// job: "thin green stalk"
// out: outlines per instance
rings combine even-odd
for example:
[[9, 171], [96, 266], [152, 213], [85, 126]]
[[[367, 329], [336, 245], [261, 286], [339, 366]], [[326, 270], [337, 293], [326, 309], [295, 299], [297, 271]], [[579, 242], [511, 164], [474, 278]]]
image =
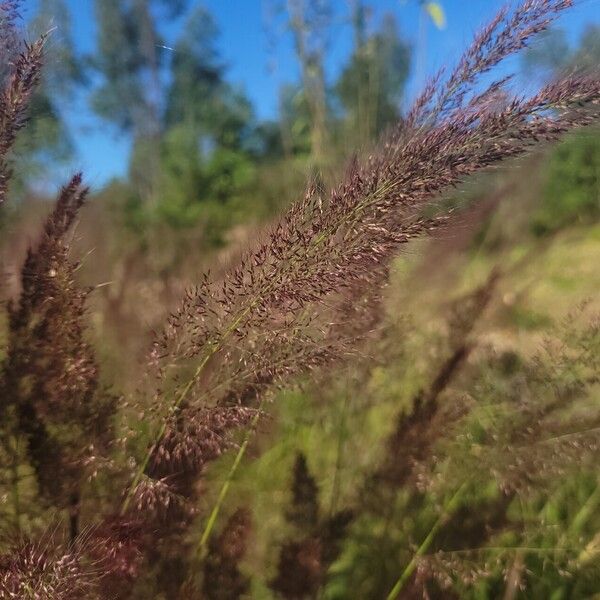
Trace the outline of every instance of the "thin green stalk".
[[[132, 500], [136, 488], [147, 468], [153, 454], [165, 433], [167, 428], [167, 420], [165, 419], [162, 423], [151, 445], [137, 471], [130, 485], [126, 496], [121, 508], [120, 514], [124, 515], [127, 511]], [[209, 351], [196, 370], [195, 374], [188, 382], [171, 408], [171, 413], [176, 412], [199, 375], [214, 352], [212, 354]]]
[[418, 563], [418, 559], [428, 551], [438, 533], [448, 519], [457, 508], [466, 485], [465, 482], [457, 491], [444, 507], [442, 513], [434, 524], [430, 531], [417, 550], [386, 598], [386, 600], [396, 600], [403, 589], [416, 569]]
[[452, 556], [471, 555], [475, 551], [479, 553], [488, 552], [519, 552], [529, 554], [547, 555], [555, 552], [566, 553], [575, 553], [580, 549], [577, 547], [557, 547], [559, 548], [545, 547], [517, 546], [485, 546], [480, 548], [470, 548], [459, 550], [447, 551], [443, 552], [444, 556]]
[[217, 519], [234, 477], [248, 447], [250, 439], [257, 425], [260, 418], [262, 401], [246, 433], [243, 441], [218, 495], [217, 500], [210, 514], [197, 547], [196, 552], [197, 556], [201, 559], [206, 555], [207, 544]]

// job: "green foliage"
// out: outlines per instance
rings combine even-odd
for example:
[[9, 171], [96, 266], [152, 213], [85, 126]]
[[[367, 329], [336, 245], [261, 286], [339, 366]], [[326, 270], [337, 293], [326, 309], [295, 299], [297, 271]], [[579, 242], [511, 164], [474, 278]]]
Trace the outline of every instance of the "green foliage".
[[183, 32], [175, 46], [171, 68], [173, 80], [170, 88], [166, 113], [167, 123], [172, 125], [183, 120], [195, 126], [207, 126], [214, 111], [213, 100], [223, 84], [223, 65], [216, 49], [218, 30], [212, 17], [204, 7], [200, 6], [187, 18]]
[[201, 207], [197, 198], [205, 193], [200, 151], [194, 131], [182, 126], [170, 128], [165, 136], [162, 146], [162, 177], [158, 205], [159, 213], [164, 216], [168, 223], [175, 226], [188, 226], [197, 222]]
[[[260, 140], [254, 133], [251, 105], [244, 94], [226, 82], [224, 67], [216, 47], [218, 31], [210, 13], [202, 6], [194, 7], [187, 16], [173, 52], [165, 56], [160, 49], [159, 2], [135, 1], [122, 3], [109, 1], [96, 3], [99, 26], [99, 51], [95, 65], [104, 78], [94, 94], [92, 103], [99, 114], [133, 135], [134, 141], [129, 170], [130, 193], [126, 204], [127, 220], [133, 229], [144, 236], [144, 230], [165, 226], [178, 230], [196, 227], [203, 229], [210, 244], [221, 243], [224, 230], [235, 222], [243, 209], [242, 195], [247, 195], [255, 178], [255, 167], [250, 158], [252, 152], [260, 151]], [[169, 84], [164, 81], [165, 67], [170, 71]], [[176, 14], [181, 15], [186, 3], [180, 2]]]
[[539, 208], [533, 219], [533, 230], [539, 235], [555, 231], [567, 225], [575, 223], [594, 222], [600, 215], [600, 136], [597, 131], [587, 131], [571, 137], [560, 144], [550, 157], [547, 169], [547, 181]]
[[400, 113], [400, 106], [408, 74], [411, 55], [409, 45], [399, 36], [395, 20], [391, 16], [386, 18], [380, 31], [360, 43], [353, 53], [349, 63], [342, 72], [336, 86], [336, 91], [347, 114], [347, 125], [350, 131], [358, 132], [363, 143], [373, 139], [387, 126], [398, 120]]
[[253, 181], [255, 170], [254, 164], [242, 152], [226, 149], [217, 149], [206, 163], [205, 174], [207, 180], [207, 198], [222, 204], [229, 202], [236, 203], [243, 201], [243, 192], [248, 189], [249, 184]]
[[218, 30], [211, 16], [204, 7], [200, 6], [191, 12], [186, 21], [183, 32], [175, 47], [171, 66], [172, 82], [168, 93], [165, 120], [167, 128], [184, 123], [186, 128], [193, 130], [198, 138], [202, 137], [209, 138], [211, 143], [219, 147], [234, 149], [244, 147], [252, 118], [252, 108], [245, 95], [224, 80], [225, 70], [216, 47]]
[[204, 223], [213, 240], [218, 240], [225, 226], [234, 222], [234, 213], [243, 206], [244, 197], [250, 189], [255, 177], [256, 168], [246, 153], [225, 148], [216, 148], [204, 158], [193, 130], [181, 125], [171, 129], [165, 137], [163, 145], [160, 191], [156, 214], [171, 226], [177, 228], [194, 226], [200, 221]]
[[95, 6], [98, 25], [98, 51], [91, 62], [102, 79], [92, 94], [92, 106], [98, 115], [112, 123], [120, 130], [132, 131], [137, 135], [155, 134], [159, 130], [161, 117], [160, 110], [162, 82], [161, 71], [165, 56], [156, 16], [158, 8], [168, 9], [162, 16], [161, 22], [180, 14], [186, 3], [179, 0], [173, 4], [156, 0], [96, 0]]
[[300, 87], [292, 85], [284, 85], [280, 91], [280, 97], [279, 112], [281, 135], [283, 143], [283, 150], [287, 155], [298, 154], [308, 155], [311, 151], [311, 115], [306, 95]]
[[137, 75], [143, 63], [136, 49], [139, 33], [132, 15], [126, 12], [122, 3], [118, 0], [102, 0], [96, 2], [96, 16], [98, 24], [98, 53], [94, 58], [94, 65], [104, 78], [102, 85], [94, 92], [92, 99], [92, 107], [102, 117], [113, 122], [121, 129], [131, 128], [140, 118], [135, 114], [140, 112], [140, 105], [143, 105], [143, 87], [138, 84]]

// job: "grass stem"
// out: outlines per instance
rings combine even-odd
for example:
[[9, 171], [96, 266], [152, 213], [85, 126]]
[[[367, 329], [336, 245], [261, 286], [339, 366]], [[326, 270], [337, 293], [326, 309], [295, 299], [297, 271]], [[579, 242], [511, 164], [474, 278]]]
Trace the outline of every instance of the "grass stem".
[[440, 530], [454, 511], [458, 508], [466, 483], [461, 486], [444, 507], [442, 512], [402, 573], [385, 600], [396, 600], [414, 572], [416, 570], [419, 558], [425, 554], [429, 549], [435, 538]]
[[247, 450], [252, 435], [257, 425], [260, 418], [262, 403], [261, 403], [246, 433], [243, 441], [217, 497], [215, 504], [212, 509], [197, 547], [196, 555], [201, 561], [206, 553], [207, 545], [219, 514], [234, 477]]

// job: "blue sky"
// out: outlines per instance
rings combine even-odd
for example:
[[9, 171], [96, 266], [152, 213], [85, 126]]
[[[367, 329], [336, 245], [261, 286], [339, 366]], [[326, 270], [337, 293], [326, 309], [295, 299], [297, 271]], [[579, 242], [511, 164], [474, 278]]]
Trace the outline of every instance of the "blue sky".
[[[271, 31], [275, 31], [277, 43], [274, 52], [270, 51], [265, 26], [268, 21], [264, 0], [204, 0], [204, 4], [214, 16], [221, 33], [219, 45], [222, 56], [228, 67], [227, 76], [230, 81], [242, 87], [253, 103], [257, 116], [262, 119], [276, 117], [278, 91], [282, 83], [298, 80], [298, 70], [289, 34], [279, 25], [271, 26]], [[83, 169], [94, 186], [100, 186], [112, 177], [124, 175], [127, 168], [129, 145], [128, 139], [94, 117], [81, 99], [74, 99], [66, 109], [73, 127], [73, 136], [76, 142], [76, 155], [69, 169]], [[475, 32], [504, 2], [497, 0], [442, 0], [447, 16], [447, 27], [440, 32], [431, 23], [427, 36], [426, 68], [429, 73], [439, 66], [458, 57]], [[347, 18], [347, 0], [332, 0], [335, 12], [334, 33], [328, 55], [327, 76], [332, 81], [351, 51], [351, 33]], [[404, 36], [415, 45], [418, 22], [418, 8], [416, 0], [373, 0], [369, 3], [375, 7], [371, 22], [375, 27], [385, 12], [394, 14]], [[94, 0], [68, 0], [73, 16], [75, 42], [78, 50], [84, 53], [93, 52], [95, 43]], [[559, 25], [568, 32], [570, 39], [575, 40], [587, 23], [600, 23], [600, 0], [576, 0], [576, 7], [560, 18]], [[174, 45], [181, 28], [181, 20], [163, 31], [166, 46]], [[34, 13], [37, 0], [25, 0], [25, 19]], [[421, 83], [413, 76], [409, 85], [408, 96], [413, 95]]]

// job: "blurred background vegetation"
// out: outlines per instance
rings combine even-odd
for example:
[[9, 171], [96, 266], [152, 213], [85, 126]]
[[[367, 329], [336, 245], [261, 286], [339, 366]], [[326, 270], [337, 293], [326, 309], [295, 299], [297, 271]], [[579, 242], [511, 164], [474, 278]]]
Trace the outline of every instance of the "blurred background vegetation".
[[[387, 291], [383, 323], [361, 360], [286, 391], [259, 436], [226, 504], [231, 514], [241, 505], [251, 509], [255, 526], [241, 570], [249, 576], [248, 598], [313, 597], [320, 586], [322, 598], [384, 598], [413, 556], [423, 555], [415, 568], [429, 583], [430, 598], [592, 598], [600, 594], [600, 484], [597, 463], [583, 459], [564, 466], [577, 443], [594, 453], [600, 416], [598, 302], [600, 279], [600, 132], [590, 128], [440, 199], [456, 208], [449, 227], [428, 239], [414, 242], [397, 262]], [[244, 90], [232, 83], [218, 47], [219, 28], [203, 4], [185, 0], [95, 0], [96, 39], [94, 53], [82, 55], [74, 47], [72, 32], [78, 17], [64, 0], [38, 0], [27, 24], [33, 32], [53, 30], [44, 79], [32, 105], [32, 120], [16, 148], [20, 166], [11, 204], [0, 220], [0, 266], [6, 274], [1, 292], [5, 301], [17, 293], [19, 265], [54, 192], [46, 178], [76, 159], [73, 134], [60, 104], [77, 96], [103, 126], [116, 128], [132, 141], [127, 174], [97, 189], [75, 233], [81, 280], [95, 288], [88, 315], [106, 379], [121, 394], [131, 393], [153, 329], [159, 325], [185, 289], [207, 269], [222, 271], [272, 218], [301, 193], [310, 177], [327, 189], [356, 153], [364, 156], [387, 127], [402, 120], [410, 74], [422, 68], [430, 34], [462, 17], [438, 2], [420, 2], [419, 23], [403, 23], [403, 8], [376, 21], [367, 0], [348, 1], [344, 13], [352, 33], [352, 49], [333, 81], [327, 72], [327, 57], [336, 19], [327, 0], [269, 0], [266, 38], [277, 40], [281, 27], [291, 35], [300, 78], [280, 89], [278, 117], [259, 121]], [[438, 393], [445, 411], [429, 434], [435, 450], [433, 464], [408, 487], [374, 474], [389, 452], [395, 424], [421, 390], [428, 390], [449, 356], [467, 342], [470, 348], [467, 362]], [[574, 68], [600, 68], [600, 23], [595, 22], [576, 39], [559, 29], [550, 31], [522, 56], [522, 78], [546, 81]], [[345, 506], [356, 512], [325, 566], [328, 576], [307, 567], [297, 577], [309, 587], [290, 591], [277, 578], [289, 540], [316, 537]], [[573, 399], [569, 408], [552, 406], [544, 416], [570, 426], [532, 440], [529, 399], [564, 397]], [[483, 315], [456, 315], [458, 302], [483, 285], [496, 267], [501, 274]], [[290, 517], [292, 478], [308, 480], [310, 515]], [[222, 480], [233, 458], [225, 457], [210, 470], [209, 479]], [[183, 25], [175, 42], [163, 38], [164, 24], [176, 19]], [[473, 318], [468, 333], [456, 336], [455, 318]], [[456, 516], [436, 528], [436, 518], [451, 505]], [[507, 495], [497, 481], [521, 480]], [[464, 405], [475, 406], [465, 421], [455, 413]], [[510, 430], [522, 432], [523, 440], [508, 439]], [[436, 537], [419, 553], [432, 528]], [[210, 492], [204, 498], [207, 508], [215, 501]], [[523, 455], [510, 454], [521, 443]]]

